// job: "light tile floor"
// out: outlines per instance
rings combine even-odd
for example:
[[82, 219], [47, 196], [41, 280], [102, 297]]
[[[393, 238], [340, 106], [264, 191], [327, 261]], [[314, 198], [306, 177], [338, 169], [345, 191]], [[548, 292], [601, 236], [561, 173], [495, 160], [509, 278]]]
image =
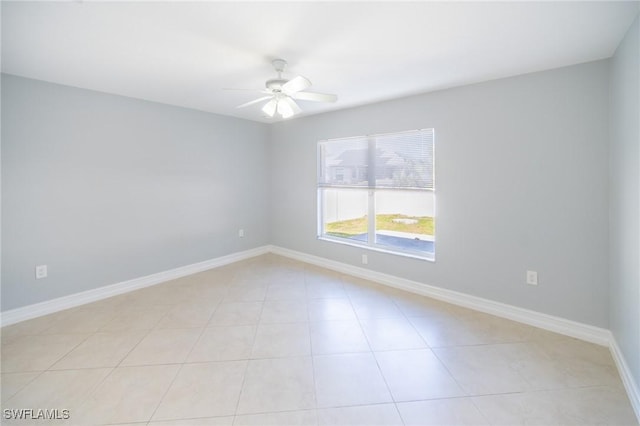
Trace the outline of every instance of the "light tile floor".
[[3, 328], [2, 331], [2, 409], [48, 409], [69, 410], [69, 421], [12, 421], [4, 418], [2, 424], [253, 425], [582, 425], [591, 424], [632, 425], [637, 423], [610, 354], [606, 348], [304, 264], [272, 255], [268, 255]]

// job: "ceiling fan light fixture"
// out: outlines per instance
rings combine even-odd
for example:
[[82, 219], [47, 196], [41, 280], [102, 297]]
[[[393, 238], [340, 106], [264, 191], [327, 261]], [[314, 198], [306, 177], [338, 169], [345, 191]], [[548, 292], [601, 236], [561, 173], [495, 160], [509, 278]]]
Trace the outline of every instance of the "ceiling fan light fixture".
[[292, 108], [284, 99], [280, 99], [277, 103], [277, 112], [285, 119], [290, 117], [294, 115], [294, 112]]
[[262, 111], [270, 117], [273, 117], [275, 114], [278, 102], [275, 98], [273, 98], [263, 106]]

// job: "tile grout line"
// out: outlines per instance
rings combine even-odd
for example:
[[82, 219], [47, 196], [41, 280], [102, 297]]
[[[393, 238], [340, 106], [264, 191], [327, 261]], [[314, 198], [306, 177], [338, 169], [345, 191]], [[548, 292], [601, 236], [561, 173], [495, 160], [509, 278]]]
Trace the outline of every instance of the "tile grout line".
[[[132, 347], [113, 370], [114, 372], [117, 368], [138, 367], [144, 366], [147, 367], [152, 365], [150, 364], [146, 364], [138, 366], [123, 366], [122, 363], [141, 343], [145, 338], [149, 336], [168, 314], [169, 310], [160, 317], [153, 327], [149, 329], [147, 333]], [[183, 364], [181, 364], [162, 396], [158, 401], [158, 403], [149, 417], [147, 424], [150, 423], [169, 390], [173, 384], [178, 375], [182, 369]], [[168, 365], [174, 365], [173, 363]]]
[[[425, 344], [430, 353], [436, 358], [442, 367], [456, 384], [461, 391], [465, 393], [465, 397], [468, 397], [466, 390], [461, 386], [459, 382], [454, 376], [448, 368], [442, 361], [435, 353], [426, 338], [419, 331], [398, 303], [395, 298], [392, 297], [391, 299], [394, 304], [400, 312], [403, 318], [409, 323], [412, 328], [420, 337]], [[398, 406], [398, 402], [395, 402], [396, 408], [403, 422], [405, 421]], [[450, 397], [442, 399], [452, 399]], [[400, 403], [407, 402], [408, 401], [403, 401]]]
[[[159, 408], [178, 377], [183, 369], [185, 365], [188, 358], [200, 340], [205, 331], [207, 327], [208, 321], [201, 329], [200, 333], [198, 337], [189, 351], [186, 355], [176, 372], [174, 376], [160, 399], [159, 399], [157, 404], [150, 416], [148, 420], [147, 424], [151, 423]], [[162, 321], [168, 314], [167, 311], [158, 321], [152, 330], [154, 330]], [[217, 309], [217, 305], [214, 311], [210, 314], [209, 321]], [[145, 337], [149, 335], [152, 332], [150, 331]], [[126, 356], [121, 362], [126, 359]], [[150, 364], [145, 365], [150, 367]], [[142, 340], [137, 344], [139, 345]], [[130, 351], [127, 356], [132, 352]]]
[[313, 388], [314, 400], [315, 420], [315, 424], [318, 425], [319, 421], [317, 389], [316, 377], [315, 364], [315, 358], [313, 346], [311, 327], [311, 318], [309, 306], [308, 302], [309, 298], [308, 288], [307, 284], [306, 273], [303, 273], [303, 284], [305, 287], [305, 302], [307, 305], [307, 316], [309, 333], [310, 357], [311, 361]]
[[[206, 329], [206, 324], [201, 328], [201, 332], [183, 361], [180, 365], [171, 381], [162, 396], [159, 400], [155, 408], [147, 421], [147, 426], [151, 423], [160, 406], [179, 375], [183, 369], [189, 356], [195, 347], [197, 343]], [[168, 315], [167, 311], [158, 321], [145, 337], [160, 324], [163, 319]], [[214, 313], [212, 312], [209, 320]], [[144, 366], [152, 366], [148, 364]], [[217, 310], [217, 305], [214, 311]], [[177, 365], [175, 364], [167, 364], [170, 365]], [[130, 351], [127, 356], [132, 352]]]
[[465, 388], [461, 385], [460, 381], [456, 378], [449, 368], [438, 355], [433, 349], [434, 349], [429, 343], [422, 335], [417, 329], [411, 320], [400, 306], [395, 299], [392, 299], [402, 314], [404, 316], [414, 329], [427, 345], [428, 348], [431, 353], [438, 361], [442, 367], [448, 374], [456, 384], [460, 390], [464, 393], [464, 398], [469, 398], [471, 397]]
[[[264, 300], [262, 300], [257, 325], [256, 323], [251, 347], [251, 351], [248, 356], [248, 359], [244, 362], [246, 362], [240, 386], [240, 390], [234, 411], [232, 424], [235, 424], [236, 418], [239, 416], [238, 411], [242, 397], [245, 386], [245, 383], [249, 364], [253, 358], [252, 359], [253, 349], [255, 343], [260, 323], [260, 319], [262, 315], [264, 308]], [[237, 277], [234, 275], [234, 279]], [[266, 291], [265, 293], [265, 299], [266, 297]]]
[[[365, 331], [362, 325], [361, 318], [357, 313], [353, 305], [352, 295], [345, 289], [345, 291], [350, 304], [353, 310], [360, 329], [364, 336], [366, 340], [370, 350], [371, 355], [373, 358], [379, 373], [382, 378], [388, 393], [391, 399], [388, 403], [392, 403], [402, 423], [404, 424], [404, 421], [400, 413], [397, 403], [386, 378], [381, 368], [372, 346], [370, 340]], [[341, 282], [343, 279], [341, 275]]]
[[[185, 364], [180, 362], [180, 366], [175, 373], [171, 381], [165, 390], [163, 394], [156, 405], [148, 420], [148, 423], [150, 423], [155, 415], [158, 409], [166, 397], [166, 396], [178, 377], [183, 368]], [[172, 365], [177, 365], [175, 364], [169, 364]]]
[[[30, 384], [43, 375], [47, 370], [39, 370], [41, 371], [22, 372], [4, 373], [0, 373], [0, 377], [1, 375], [12, 374], [18, 374], [37, 373], [35, 377], [34, 377], [30, 380], [23, 386], [19, 389], [4, 402], [1, 403], [4, 409], [5, 404], [9, 403], [13, 398], [21, 392]], [[0, 396], [2, 393], [1, 388], [0, 390]]]

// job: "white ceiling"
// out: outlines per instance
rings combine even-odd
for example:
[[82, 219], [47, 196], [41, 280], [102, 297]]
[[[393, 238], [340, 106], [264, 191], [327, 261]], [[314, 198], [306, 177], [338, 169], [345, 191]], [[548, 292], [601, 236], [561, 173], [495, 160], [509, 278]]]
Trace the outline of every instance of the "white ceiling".
[[241, 110], [234, 107], [261, 95], [245, 91], [227, 91], [222, 88], [263, 88], [265, 80], [276, 76], [269, 61], [280, 56], [290, 62], [285, 78], [300, 74], [312, 80], [310, 91], [337, 93], [340, 99], [334, 105], [298, 101], [307, 115], [466, 84], [611, 57], [639, 9], [639, 1], [603, 2], [289, 2], [12, 2], [2, 1], [2, 71], [11, 74], [264, 122], [277, 120], [263, 117], [258, 104]]

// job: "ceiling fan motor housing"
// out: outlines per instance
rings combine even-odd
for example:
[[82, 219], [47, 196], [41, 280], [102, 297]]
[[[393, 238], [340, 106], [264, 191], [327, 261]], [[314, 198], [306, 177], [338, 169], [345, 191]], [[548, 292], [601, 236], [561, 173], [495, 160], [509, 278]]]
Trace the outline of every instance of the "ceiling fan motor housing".
[[266, 88], [271, 90], [274, 92], [281, 92], [282, 90], [282, 86], [290, 80], [285, 79], [281, 79], [279, 78], [277, 79], [271, 79], [266, 82]]
[[275, 79], [271, 79], [266, 82], [266, 88], [274, 92], [282, 92], [282, 87], [288, 80], [282, 78], [282, 74], [288, 63], [283, 59], [276, 59], [271, 62], [273, 66], [279, 77]]

